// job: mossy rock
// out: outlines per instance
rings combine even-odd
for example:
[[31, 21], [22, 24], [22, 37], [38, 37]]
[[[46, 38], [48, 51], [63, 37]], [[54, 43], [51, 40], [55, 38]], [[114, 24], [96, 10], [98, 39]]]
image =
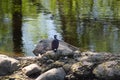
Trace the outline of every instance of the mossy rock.
[[96, 67], [93, 72], [96, 76], [97, 77], [100, 79], [111, 80], [120, 80], [120, 60], [116, 60], [114, 61], [108, 61], [101, 64]]

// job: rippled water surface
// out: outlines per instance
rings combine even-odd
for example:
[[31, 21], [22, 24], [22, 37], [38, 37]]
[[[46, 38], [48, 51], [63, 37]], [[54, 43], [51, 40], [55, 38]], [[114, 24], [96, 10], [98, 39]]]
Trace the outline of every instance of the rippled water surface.
[[120, 0], [17, 0], [2, 0], [0, 3], [0, 53], [9, 55], [10, 56], [33, 56], [32, 52], [38, 42], [43, 39], [52, 39], [53, 35], [57, 34], [59, 39], [67, 42], [75, 46], [79, 47], [82, 51], [87, 50], [102, 52], [119, 53], [120, 51]]

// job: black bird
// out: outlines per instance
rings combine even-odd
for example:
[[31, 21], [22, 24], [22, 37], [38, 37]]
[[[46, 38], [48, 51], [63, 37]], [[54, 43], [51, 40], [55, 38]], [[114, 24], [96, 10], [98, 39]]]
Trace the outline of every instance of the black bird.
[[57, 35], [54, 35], [54, 40], [52, 42], [51, 47], [52, 45], [52, 49], [55, 53], [56, 52], [59, 46], [59, 40], [57, 39]]

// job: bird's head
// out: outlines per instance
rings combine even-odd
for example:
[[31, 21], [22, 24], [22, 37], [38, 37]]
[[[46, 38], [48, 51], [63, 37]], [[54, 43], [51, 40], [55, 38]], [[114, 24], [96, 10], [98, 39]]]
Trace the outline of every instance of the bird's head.
[[54, 39], [57, 39], [57, 35], [54, 35]]

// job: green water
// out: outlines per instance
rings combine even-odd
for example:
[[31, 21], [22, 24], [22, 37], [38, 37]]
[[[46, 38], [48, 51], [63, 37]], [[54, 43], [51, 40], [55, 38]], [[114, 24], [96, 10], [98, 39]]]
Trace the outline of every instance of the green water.
[[10, 56], [31, 56], [35, 55], [32, 52], [34, 49], [37, 43], [42, 39], [52, 39], [54, 34], [57, 34], [59, 39], [67, 42], [73, 45], [78, 47], [82, 50], [89, 50], [93, 51], [102, 52], [119, 53], [120, 51], [120, 0], [1, 0], [0, 3], [0, 53], [9, 55]]

